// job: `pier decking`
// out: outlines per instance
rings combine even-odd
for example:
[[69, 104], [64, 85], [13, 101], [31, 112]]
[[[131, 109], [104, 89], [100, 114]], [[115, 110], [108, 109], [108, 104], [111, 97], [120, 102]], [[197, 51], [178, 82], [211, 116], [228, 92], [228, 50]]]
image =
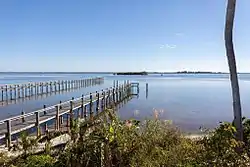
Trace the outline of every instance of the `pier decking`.
[[102, 83], [104, 79], [103, 77], [95, 77], [97, 78], [92, 78], [76, 80], [61, 80], [57, 81], [39, 82], [35, 82], [23, 84], [16, 84], [0, 85], [0, 102], [5, 102], [13, 100], [22, 99], [34, 96], [47, 94], [55, 92], [65, 91], [73, 89], [79, 88]]
[[70, 129], [73, 119], [77, 118], [81, 118], [85, 120], [88, 118], [90, 119], [93, 117], [94, 113], [98, 114], [98, 112], [106, 110], [106, 108], [121, 102], [128, 97], [132, 95], [137, 95], [139, 90], [139, 83], [130, 83], [126, 81], [121, 85], [117, 85], [114, 87], [108, 88], [104, 90], [93, 92], [87, 95], [82, 95], [81, 97], [74, 99], [73, 97], [71, 100], [47, 107], [46, 106], [42, 109], [28, 113], [23, 113], [20, 115], [6, 119], [0, 121], [0, 140], [6, 140], [6, 146], [10, 148], [13, 136], [30, 129], [35, 128], [36, 134], [39, 137], [42, 133], [42, 126], [44, 134], [48, 129], [48, 124], [54, 124], [54, 130], [60, 131], [66, 118], [66, 123], [67, 131], [70, 131]]

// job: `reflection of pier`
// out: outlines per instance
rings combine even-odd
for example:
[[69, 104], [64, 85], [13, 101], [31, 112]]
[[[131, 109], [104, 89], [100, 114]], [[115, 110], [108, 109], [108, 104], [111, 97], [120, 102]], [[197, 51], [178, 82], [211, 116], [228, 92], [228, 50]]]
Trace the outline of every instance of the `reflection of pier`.
[[[137, 95], [139, 83], [134, 83], [124, 82], [124, 84], [109, 88], [101, 91], [97, 91], [93, 93], [87, 95], [83, 95], [79, 98], [74, 99], [51, 106], [47, 107], [46, 106], [42, 109], [25, 114], [24, 112], [20, 115], [3, 120], [0, 121], [0, 140], [4, 139], [6, 141], [6, 145], [10, 148], [12, 142], [15, 136], [19, 134], [24, 131], [31, 130], [35, 131], [37, 136], [38, 137], [45, 133], [52, 128], [56, 131], [61, 131], [66, 128], [68, 133], [73, 125], [73, 119], [93, 120], [94, 116], [108, 108], [113, 108], [114, 106], [121, 105], [129, 99], [134, 95]], [[56, 126], [47, 126], [53, 124]]]
[[73, 89], [85, 87], [93, 85], [102, 83], [104, 79], [105, 78], [99, 77], [95, 78], [86, 79], [74, 80], [69, 80], [42, 82], [36, 83], [16, 84], [11, 84], [3, 86], [1, 86], [0, 91], [1, 96], [0, 101], [3, 102], [11, 101], [19, 99], [26, 99], [30, 97], [53, 93], [55, 92], [66, 91]]
[[76, 91], [82, 88], [89, 87], [102, 84], [104, 82], [102, 81], [98, 82], [95, 82], [89, 85], [87, 84], [83, 84], [82, 86], [70, 89], [66, 89], [55, 91], [50, 92], [41, 94], [34, 95], [32, 96], [22, 97], [15, 99], [4, 101], [0, 101], [0, 106], [6, 106], [8, 105], [21, 103], [28, 100], [32, 100], [35, 99], [35, 100], [47, 98], [47, 97], [59, 94], [63, 94], [64, 93]]

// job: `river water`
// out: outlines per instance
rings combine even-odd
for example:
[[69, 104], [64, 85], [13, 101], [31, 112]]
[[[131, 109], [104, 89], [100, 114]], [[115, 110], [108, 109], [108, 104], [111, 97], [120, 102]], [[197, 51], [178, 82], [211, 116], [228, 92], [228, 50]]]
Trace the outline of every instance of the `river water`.
[[[132, 82], [139, 82], [140, 86], [140, 92], [138, 97], [134, 98], [121, 108], [120, 108], [118, 112], [121, 119], [127, 119], [131, 118], [140, 119], [152, 119], [157, 111], [160, 119], [172, 120], [173, 123], [186, 131], [198, 131], [200, 127], [213, 128], [217, 126], [220, 121], [231, 121], [233, 117], [231, 91], [229, 79], [227, 74], [166, 74], [162, 76], [158, 75], [138, 76], [116, 76], [109, 74], [80, 74], [34, 73], [2, 73], [0, 76], [0, 84], [20, 83], [55, 80], [72, 79], [86, 78], [100, 76], [106, 77], [103, 84], [90, 87], [73, 90], [69, 92], [58, 93], [38, 98], [31, 98], [30, 100], [18, 101], [14, 104], [4, 105], [0, 106], [0, 119], [5, 118], [19, 114], [23, 110], [26, 112], [30, 112], [42, 108], [45, 103], [48, 106], [58, 103], [60, 100], [65, 101], [70, 99], [73, 97], [79, 97], [84, 94], [113, 86], [113, 81], [118, 80], [121, 82], [125, 80], [129, 80]], [[240, 74], [239, 77], [242, 106], [242, 111], [244, 116], [250, 117], [250, 74]], [[148, 94], [146, 94], [146, 82], [149, 86]]]

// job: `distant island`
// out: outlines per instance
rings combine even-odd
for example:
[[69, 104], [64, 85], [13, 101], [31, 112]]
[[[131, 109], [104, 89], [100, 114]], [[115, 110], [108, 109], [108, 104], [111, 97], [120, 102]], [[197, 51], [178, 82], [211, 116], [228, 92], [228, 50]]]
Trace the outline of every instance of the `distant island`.
[[148, 73], [144, 71], [145, 72], [122, 72], [114, 73], [114, 75], [148, 75]]
[[187, 74], [185, 73], [190, 74], [222, 74], [222, 72], [217, 72], [203, 71], [178, 71], [177, 74], [182, 73]]
[[175, 72], [153, 72], [153, 74], [227, 74], [229, 73], [221, 72], [217, 72], [203, 71], [179, 71]]

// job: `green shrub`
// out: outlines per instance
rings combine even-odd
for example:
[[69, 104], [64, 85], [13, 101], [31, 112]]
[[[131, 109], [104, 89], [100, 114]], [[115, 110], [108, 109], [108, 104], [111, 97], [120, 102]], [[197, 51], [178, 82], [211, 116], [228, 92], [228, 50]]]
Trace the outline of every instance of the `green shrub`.
[[153, 120], [144, 122], [140, 124], [138, 121], [132, 120], [125, 123], [116, 118], [110, 113], [108, 113], [108, 118], [104, 118], [101, 123], [95, 127], [90, 135], [81, 134], [82, 138], [68, 148], [59, 158], [59, 162], [61, 166], [75, 166], [79, 165], [86, 166], [100, 166], [103, 164], [111, 164], [108, 166], [184, 166], [196, 164], [196, 157], [201, 149], [201, 145], [194, 141], [184, 138], [179, 131], [166, 121]]
[[250, 132], [250, 121], [243, 118], [244, 134], [244, 142], [240, 142], [236, 140], [235, 135], [236, 130], [232, 123], [221, 123], [217, 128], [212, 131], [204, 138], [195, 140], [187, 138], [176, 128], [168, 121], [154, 120], [148, 120], [141, 122], [134, 120], [120, 121], [112, 111], [107, 111], [104, 115], [94, 122], [95, 126], [87, 125], [82, 126], [79, 122], [75, 121], [71, 129], [72, 142], [68, 143], [64, 151], [54, 158], [48, 155], [34, 156], [29, 156], [18, 164], [25, 167], [36, 166], [75, 167], [81, 166], [90, 167], [100, 166], [111, 167], [125, 167], [129, 166], [134, 167], [183, 167], [224, 166], [235, 167], [233, 166], [241, 167], [250, 166], [249, 152]]
[[203, 157], [203, 164], [205, 165], [220, 166], [250, 166], [250, 160], [247, 154], [246, 149], [244, 149], [245, 145], [244, 142], [241, 142], [237, 141], [235, 137], [236, 129], [231, 123], [223, 123], [217, 128], [207, 137], [206, 137], [201, 141], [204, 146], [204, 151], [202, 155]]
[[17, 167], [54, 167], [55, 159], [48, 155], [32, 155], [27, 158], [27, 159], [22, 162], [20, 161], [17, 165]]

